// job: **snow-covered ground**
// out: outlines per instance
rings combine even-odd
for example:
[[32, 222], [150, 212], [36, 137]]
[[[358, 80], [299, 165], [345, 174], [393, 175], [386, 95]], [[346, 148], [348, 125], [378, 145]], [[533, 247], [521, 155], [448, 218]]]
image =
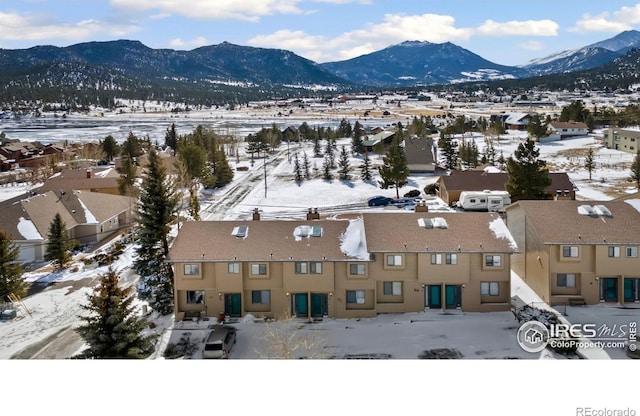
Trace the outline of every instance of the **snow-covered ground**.
[[[618, 375], [629, 374], [620, 364], [628, 360], [596, 360], [568, 370], [562, 363], [573, 360], [500, 360], [506, 358], [549, 358], [549, 354], [528, 354], [516, 345], [517, 322], [511, 313], [444, 315], [434, 312], [400, 315], [381, 315], [377, 318], [356, 320], [333, 320], [305, 326], [304, 331], [318, 331], [326, 342], [325, 354], [339, 358], [352, 354], [387, 354], [400, 360], [322, 360], [322, 365], [310, 359], [288, 363], [275, 360], [256, 361], [263, 323], [238, 322], [238, 342], [231, 357], [245, 359], [221, 362], [199, 361], [197, 370], [185, 361], [150, 360], [157, 364], [123, 363], [85, 363], [77, 370], [87, 372], [87, 365], [105, 365], [81, 376], [82, 380], [66, 380], [62, 374], [81, 375], [73, 371], [76, 362], [51, 361], [33, 366], [7, 359], [79, 323], [80, 304], [85, 303], [89, 289], [80, 283], [94, 281], [105, 267], [88, 270], [78, 262], [78, 271], [55, 274], [44, 271], [26, 273], [25, 277], [32, 282], [56, 282], [56, 286], [24, 299], [26, 310], [19, 310], [19, 319], [0, 324], [0, 359], [6, 360], [7, 373], [17, 377], [6, 380], [28, 388], [38, 387], [39, 400], [64, 406], [69, 401], [99, 397], [89, 380], [103, 370], [113, 378], [115, 373], [133, 373], [139, 389], [128, 409], [146, 412], [161, 401], [160, 413], [184, 412], [185, 405], [197, 411], [216, 410], [206, 398], [220, 396], [220, 400], [234, 400], [242, 413], [252, 411], [266, 412], [260, 401], [285, 396], [280, 409], [285, 412], [289, 400], [298, 405], [306, 399], [305, 413], [318, 414], [327, 412], [327, 406], [313, 405], [320, 400], [344, 411], [360, 411], [372, 408], [375, 415], [423, 409], [430, 414], [476, 414], [479, 406], [493, 409], [495, 414], [537, 415], [546, 413], [547, 394], [584, 398], [583, 380], [597, 381], [604, 372]], [[203, 218], [220, 219], [247, 218], [255, 207], [267, 218], [302, 217], [308, 208], [317, 207], [321, 214], [351, 213], [366, 210], [400, 210], [396, 207], [372, 208], [366, 206], [366, 199], [374, 195], [395, 196], [395, 189], [379, 189], [375, 179], [369, 183], [361, 181], [356, 170], [351, 181], [313, 179], [297, 184], [293, 179], [293, 160], [289, 161], [282, 147], [277, 162], [270, 162], [265, 197], [263, 166], [258, 160], [248, 172], [238, 172], [233, 182], [222, 190], [204, 194], [202, 200]], [[556, 170], [565, 170], [580, 189], [576, 192], [581, 199], [612, 200], [614, 187], [620, 194], [635, 191], [627, 181], [632, 155], [603, 148], [590, 137], [540, 145], [541, 156]], [[575, 406], [613, 406], [606, 398], [587, 396], [582, 404], [573, 399], [557, 405], [553, 414], [575, 414]], [[468, 360], [415, 360], [423, 351], [436, 348], [455, 348]], [[593, 310], [614, 320], [617, 311], [596, 307], [568, 308], [566, 319], [585, 323]], [[509, 157], [524, 137], [522, 132], [512, 132], [502, 137], [495, 150]], [[173, 341], [175, 332], [189, 328], [172, 327], [169, 319], [155, 321], [162, 347]], [[130, 270], [133, 252], [130, 247], [116, 264], [128, 285], [137, 278]], [[413, 175], [400, 193], [422, 188], [438, 179], [432, 175]], [[583, 161], [585, 147], [595, 147], [597, 165], [590, 182]], [[529, 289], [514, 277], [511, 295], [519, 295], [527, 303], [536, 301]], [[452, 404], [438, 399], [438, 387], [461, 392], [464, 398]], [[630, 390], [631, 383], [619, 383], [615, 393], [637, 397]], [[7, 199], [17, 194], [15, 187], [0, 187], [0, 198]], [[431, 211], [448, 209], [439, 199], [428, 199]], [[113, 406], [94, 408], [91, 413], [108, 414]], [[305, 144], [296, 151], [311, 154], [310, 144]], [[362, 158], [351, 158], [351, 166], [358, 167]], [[381, 156], [372, 156], [373, 163], [381, 164]], [[319, 169], [323, 160], [310, 158]], [[220, 210], [215, 209], [222, 202], [229, 204]], [[490, 391], [477, 386], [492, 385]], [[526, 361], [530, 363], [507, 364], [514, 361]]]

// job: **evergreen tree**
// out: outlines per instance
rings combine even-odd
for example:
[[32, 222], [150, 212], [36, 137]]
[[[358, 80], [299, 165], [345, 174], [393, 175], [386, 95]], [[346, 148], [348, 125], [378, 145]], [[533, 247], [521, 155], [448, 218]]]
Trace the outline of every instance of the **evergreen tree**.
[[349, 157], [345, 146], [343, 145], [341, 149], [340, 157], [338, 162], [339, 170], [338, 169], [340, 179], [344, 180], [348, 179], [348, 175], [350, 168]]
[[320, 140], [316, 137], [312, 140], [314, 141], [313, 150], [314, 157], [320, 157], [322, 156]]
[[26, 296], [27, 292], [27, 285], [22, 277], [23, 270], [19, 260], [19, 249], [17, 245], [11, 241], [11, 236], [4, 231], [0, 229], [0, 302], [8, 300], [7, 296], [12, 293], [19, 298]]
[[495, 148], [493, 144], [493, 140], [489, 138], [486, 138], [485, 143], [485, 149], [483, 155], [483, 163], [488, 163], [492, 165], [493, 166], [495, 166], [496, 162], [496, 152]]
[[330, 165], [331, 170], [336, 168], [334, 147], [332, 142], [331, 139], [327, 138], [327, 142], [325, 148], [325, 158], [328, 158]]
[[137, 168], [129, 158], [125, 157], [122, 162], [121, 174], [117, 181], [118, 183], [118, 190], [121, 195], [131, 196], [135, 196], [136, 192], [134, 185], [136, 178], [136, 172]]
[[294, 155], [294, 171], [295, 181], [299, 183], [300, 182], [302, 182], [303, 178], [302, 168], [300, 164], [300, 160], [299, 159], [297, 151]]
[[640, 191], [640, 150], [638, 150], [633, 162], [632, 161], [631, 170], [631, 180], [635, 182], [637, 190]]
[[545, 190], [551, 183], [545, 161], [539, 159], [539, 151], [535, 146], [535, 142], [528, 138], [525, 142], [518, 145], [513, 157], [508, 158], [506, 164], [508, 180], [505, 186], [507, 191], [510, 193], [512, 200], [527, 199], [545, 199], [546, 195]]
[[222, 187], [226, 185], [232, 181], [234, 176], [233, 170], [231, 169], [229, 165], [224, 151], [220, 149], [215, 151], [215, 160], [213, 173], [216, 177], [216, 187]]
[[307, 180], [311, 179], [310, 178], [310, 161], [306, 152], [303, 152], [303, 170], [304, 178]]
[[133, 304], [134, 298], [131, 293], [131, 287], [122, 288], [118, 286], [119, 274], [110, 266], [106, 273], [101, 276], [100, 284], [94, 288], [92, 293], [88, 295], [88, 304], [81, 305], [82, 309], [89, 312], [88, 316], [79, 317], [85, 324], [75, 329], [89, 347], [80, 354], [80, 358], [107, 359], [142, 359], [148, 357], [154, 350], [153, 341], [155, 337], [141, 335], [147, 325], [146, 319], [136, 317], [136, 310]]
[[363, 135], [362, 131], [362, 127], [358, 121], [356, 121], [353, 129], [352, 136], [352, 143], [351, 141], [352, 152], [355, 154], [361, 154], [365, 151], [363, 143], [362, 135]]
[[363, 162], [360, 168], [361, 172], [361, 177], [363, 181], [368, 181], [372, 179], [371, 168], [371, 164], [370, 160], [368, 156], [368, 152], [365, 152], [365, 154]]
[[387, 153], [383, 158], [383, 164], [379, 169], [379, 173], [382, 179], [383, 180], [378, 182], [382, 189], [387, 189], [393, 186], [396, 190], [396, 195], [399, 199], [399, 188], [406, 185], [409, 172], [406, 156], [404, 149], [397, 140], [394, 140]]
[[339, 137], [351, 137], [352, 135], [352, 127], [349, 121], [343, 118], [341, 121], [337, 131], [336, 130], [336, 135]]
[[119, 152], [119, 147], [115, 139], [110, 135], [108, 135], [100, 145], [102, 151], [106, 158], [110, 163], [113, 159]]
[[126, 140], [121, 147], [121, 152], [123, 156], [128, 158], [132, 161], [137, 163], [137, 157], [142, 154], [142, 150], [141, 146], [140, 141], [131, 131]]
[[172, 313], [173, 309], [173, 273], [171, 268], [165, 261], [169, 251], [168, 236], [170, 225], [176, 218], [176, 210], [178, 203], [173, 186], [168, 181], [165, 169], [156, 150], [151, 147], [145, 176], [143, 180], [138, 209], [139, 220], [136, 232], [139, 246], [136, 250], [137, 258], [134, 262], [134, 268], [141, 278], [139, 286], [140, 297], [149, 300], [152, 307], [164, 315]]
[[530, 123], [527, 125], [527, 129], [529, 136], [535, 139], [539, 139], [542, 137], [547, 135], [547, 127], [548, 123], [546, 121], [542, 121], [541, 117], [536, 114], [531, 117]]
[[50, 224], [48, 232], [45, 259], [52, 262], [57, 268], [64, 268], [71, 260], [69, 235], [66, 228], [66, 224], [59, 213], [57, 213]]
[[165, 136], [165, 140], [164, 144], [172, 149], [175, 157], [175, 153], [176, 155], [178, 144], [178, 137], [175, 124], [173, 122], [169, 128], [168, 127]]
[[589, 174], [589, 181], [593, 180], [592, 179], [592, 173], [595, 168], [595, 166], [594, 153], [593, 148], [589, 148], [585, 160], [585, 167], [587, 170]]
[[441, 151], [445, 159], [445, 164], [447, 168], [452, 169], [456, 168], [456, 163], [458, 155], [457, 148], [457, 144], [449, 134], [445, 135], [444, 131], [440, 131], [440, 137], [438, 141], [438, 147]]
[[328, 156], [325, 156], [322, 167], [323, 177], [323, 179], [328, 180], [332, 180], [333, 176], [331, 172], [331, 163]]

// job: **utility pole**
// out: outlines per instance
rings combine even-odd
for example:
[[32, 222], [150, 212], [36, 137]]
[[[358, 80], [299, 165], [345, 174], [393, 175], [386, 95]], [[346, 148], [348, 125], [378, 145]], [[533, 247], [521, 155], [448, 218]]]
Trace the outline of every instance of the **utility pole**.
[[263, 165], [264, 169], [264, 182], [265, 200], [267, 197], [267, 169], [266, 171], [267, 158], [266, 149], [264, 152], [264, 161]]

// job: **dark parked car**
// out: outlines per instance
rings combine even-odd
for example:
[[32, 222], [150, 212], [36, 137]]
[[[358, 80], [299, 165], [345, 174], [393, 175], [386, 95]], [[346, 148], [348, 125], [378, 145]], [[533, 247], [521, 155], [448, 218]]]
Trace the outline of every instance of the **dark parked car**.
[[382, 196], [375, 196], [368, 199], [368, 206], [385, 206], [389, 204], [392, 200], [392, 198], [390, 198]]

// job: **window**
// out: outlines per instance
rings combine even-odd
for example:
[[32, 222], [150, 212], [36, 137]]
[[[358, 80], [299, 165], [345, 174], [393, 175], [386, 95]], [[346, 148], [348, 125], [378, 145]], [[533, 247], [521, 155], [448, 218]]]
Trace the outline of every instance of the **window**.
[[228, 273], [231, 274], [239, 274], [240, 272], [240, 264], [238, 263], [228, 263]]
[[195, 276], [199, 275], [199, 265], [197, 264], [185, 264], [184, 267], [184, 275], [191, 276]]
[[563, 246], [562, 249], [562, 257], [569, 258], [575, 258], [579, 256], [578, 246]]
[[442, 255], [440, 254], [431, 254], [431, 264], [442, 264]]
[[497, 282], [481, 282], [481, 286], [480, 287], [481, 291], [481, 295], [486, 296], [498, 296], [499, 294], [499, 283]]
[[365, 291], [363, 290], [349, 290], [346, 292], [347, 302], [349, 304], [364, 304], [365, 302]]
[[454, 265], [457, 264], [457, 254], [453, 253], [449, 253], [445, 255], [445, 263], [450, 265]]
[[557, 277], [557, 287], [570, 288], [575, 288], [576, 286], [576, 275], [574, 274], [558, 274]]
[[267, 273], [267, 265], [265, 264], [252, 264], [251, 267], [251, 274], [254, 275], [266, 275]]
[[620, 247], [616, 246], [609, 246], [608, 249], [608, 257], [620, 257]]
[[255, 304], [269, 304], [270, 302], [270, 291], [268, 290], [259, 290], [255, 291], [252, 291], [252, 303]]
[[364, 275], [365, 273], [365, 265], [363, 264], [351, 264], [350, 267], [350, 274], [353, 275]]
[[204, 291], [186, 291], [187, 304], [203, 304], [204, 302]]
[[626, 247], [626, 257], [638, 257], [638, 248], [636, 247]]
[[295, 273], [298, 274], [307, 274], [308, 272], [308, 263], [304, 262], [295, 262]]
[[485, 256], [485, 266], [490, 267], [500, 267], [501, 265], [501, 256], [497, 255], [489, 255]]
[[383, 295], [401, 296], [402, 294], [402, 282], [383, 282]]
[[386, 262], [387, 266], [402, 266], [402, 256], [400, 255], [387, 255], [386, 258]]
[[322, 262], [312, 262], [309, 264], [310, 268], [310, 273], [313, 274], [322, 274]]

